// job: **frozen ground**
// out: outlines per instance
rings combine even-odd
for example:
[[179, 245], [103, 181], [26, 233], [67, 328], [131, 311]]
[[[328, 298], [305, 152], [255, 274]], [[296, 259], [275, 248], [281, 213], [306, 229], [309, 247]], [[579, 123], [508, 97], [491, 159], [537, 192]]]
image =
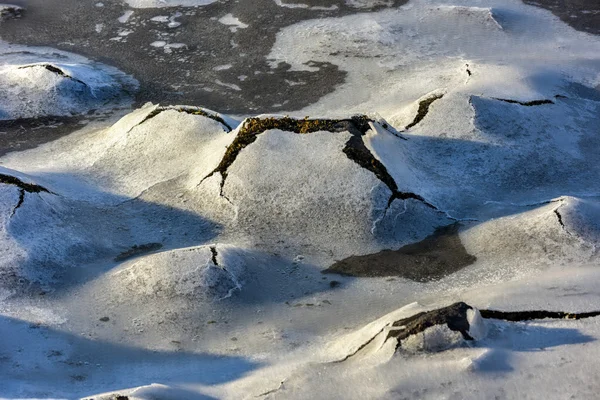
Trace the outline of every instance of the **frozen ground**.
[[[600, 341], [598, 245], [600, 236], [600, 38], [579, 24], [566, 25], [560, 8], [550, 11], [514, 0], [309, 1], [179, 2], [105, 1], [62, 1], [55, 11], [30, 0], [21, 16], [0, 23], [0, 43], [0, 111], [6, 125], [4, 150], [42, 145], [0, 157], [0, 392], [0, 398], [263, 399], [458, 399], [595, 398], [598, 391]], [[50, 129], [61, 121], [61, 133], [38, 141], [35, 135]], [[63, 22], [78, 17], [82, 23], [55, 29], [66, 6]], [[593, 14], [596, 10], [583, 2], [579, 14]], [[53, 44], [61, 50], [31, 46]]]

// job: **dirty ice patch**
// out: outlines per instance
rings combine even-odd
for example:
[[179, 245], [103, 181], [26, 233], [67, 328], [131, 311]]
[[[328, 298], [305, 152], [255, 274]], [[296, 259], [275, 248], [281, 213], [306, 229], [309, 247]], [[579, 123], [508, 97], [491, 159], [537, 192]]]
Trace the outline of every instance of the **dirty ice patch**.
[[138, 84], [136, 80], [113, 67], [97, 63], [80, 56], [47, 48], [34, 48], [10, 45], [0, 42], [0, 119], [37, 118], [47, 116], [67, 116], [86, 113], [95, 110], [119, 108], [131, 104], [132, 94], [137, 88]]
[[248, 28], [248, 25], [242, 22], [236, 17], [235, 17], [230, 13], [222, 17], [218, 20], [221, 23], [230, 27], [231, 32], [235, 32], [239, 29], [243, 29]]
[[174, 7], [180, 6], [187, 7], [204, 6], [215, 2], [217, 0], [124, 0], [130, 7], [137, 8], [151, 8]]

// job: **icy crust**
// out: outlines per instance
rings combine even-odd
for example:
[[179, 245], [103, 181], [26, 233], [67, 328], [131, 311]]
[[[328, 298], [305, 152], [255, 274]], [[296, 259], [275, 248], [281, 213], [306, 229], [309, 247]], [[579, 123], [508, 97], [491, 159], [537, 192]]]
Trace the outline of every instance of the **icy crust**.
[[201, 301], [222, 300], [229, 297], [236, 291], [242, 289], [245, 272], [244, 250], [234, 246], [222, 245], [213, 245], [168, 251], [143, 257], [138, 260], [127, 263], [111, 274], [112, 287], [121, 292], [124, 300], [134, 294], [137, 299], [149, 298], [153, 299], [183, 297], [190, 301]]
[[33, 48], [9, 45], [0, 42], [0, 120], [6, 120], [55, 116], [66, 116], [87, 114], [87, 113], [122, 107], [131, 104], [133, 92], [137, 89], [137, 81], [114, 68], [103, 65], [73, 54], [44, 48]]

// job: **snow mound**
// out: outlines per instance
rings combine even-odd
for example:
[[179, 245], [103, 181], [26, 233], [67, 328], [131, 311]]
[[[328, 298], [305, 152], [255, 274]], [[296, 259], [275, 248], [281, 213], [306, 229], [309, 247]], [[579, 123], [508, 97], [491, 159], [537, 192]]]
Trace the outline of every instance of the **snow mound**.
[[46, 116], [65, 116], [85, 113], [104, 107], [108, 103], [115, 103], [121, 100], [124, 88], [120, 82], [105, 72], [88, 66], [76, 64], [41, 62], [32, 64], [16, 65], [4, 65], [0, 70], [0, 119], [36, 118]]
[[[464, 345], [466, 341], [472, 342], [482, 340], [487, 337], [487, 326], [478, 309], [472, 307], [464, 303], [458, 303], [437, 309], [423, 307], [416, 303], [412, 303], [386, 315], [356, 331], [345, 336], [331, 343], [324, 352], [326, 360], [339, 362], [358, 358], [362, 359], [369, 358], [373, 360], [386, 361], [396, 352], [400, 350], [405, 353], [428, 352], [438, 352], [447, 350], [451, 348]], [[337, 357], [332, 360], [327, 357]]]
[[15, 292], [28, 288], [43, 287], [48, 283], [56, 281], [67, 263], [70, 257], [88, 250], [93, 235], [74, 238], [65, 217], [65, 205], [58, 196], [43, 186], [38, 185], [22, 174], [2, 168], [0, 178], [0, 245], [3, 255], [0, 261], [0, 287]]
[[231, 296], [235, 291], [241, 289], [245, 272], [245, 251], [234, 246], [222, 245], [213, 245], [168, 251], [146, 256], [131, 262], [126, 263], [122, 268], [111, 274], [110, 279], [114, 281], [114, 287], [122, 289], [126, 296], [136, 295], [136, 299], [150, 298], [166, 298], [183, 297], [190, 300], [221, 300]]
[[596, 224], [597, 218], [592, 216], [597, 210], [597, 203], [591, 201], [572, 198], [558, 199], [542, 206], [524, 207], [514, 215], [493, 219], [472, 227], [462, 233], [461, 238], [468, 252], [476, 256], [481, 263], [489, 265], [489, 274], [499, 274], [506, 269], [519, 269], [521, 274], [528, 270], [577, 263], [586, 264], [597, 258], [595, 250], [598, 243], [597, 228]]
[[[372, 129], [380, 130], [392, 140], [401, 140], [377, 122], [349, 118], [344, 120], [313, 119], [262, 116], [244, 121], [234, 133], [235, 137], [216, 169], [204, 179], [198, 189], [229, 203], [235, 208], [235, 218], [232, 225], [257, 243], [269, 245], [285, 243], [296, 248], [307, 246], [345, 256], [364, 251], [379, 250], [390, 243], [407, 242], [421, 239], [438, 227], [449, 223], [447, 216], [408, 186], [401, 192], [384, 167], [364, 145], [363, 136]], [[409, 232], [404, 228], [407, 223], [413, 228]]]
[[207, 175], [215, 166], [234, 136], [227, 132], [237, 125], [236, 121], [205, 109], [182, 106], [164, 107], [149, 105], [124, 118], [106, 131], [102, 137], [95, 140], [85, 159], [80, 161], [84, 175], [105, 190], [129, 197], [134, 197], [156, 184], [189, 175], [194, 177]]

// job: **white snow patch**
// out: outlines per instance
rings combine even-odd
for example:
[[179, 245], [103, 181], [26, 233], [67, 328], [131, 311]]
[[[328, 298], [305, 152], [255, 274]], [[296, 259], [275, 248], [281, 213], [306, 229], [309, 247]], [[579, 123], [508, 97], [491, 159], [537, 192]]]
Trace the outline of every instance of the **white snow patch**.
[[230, 13], [229, 13], [220, 18], [218, 21], [222, 24], [229, 26], [231, 31], [235, 32], [239, 29], [243, 29], [248, 28], [249, 25], [246, 24], [242, 22], [236, 17], [235, 17]]
[[122, 16], [118, 18], [118, 21], [121, 23], [127, 23], [132, 15], [134, 14], [134, 11], [132, 10], [126, 10]]

